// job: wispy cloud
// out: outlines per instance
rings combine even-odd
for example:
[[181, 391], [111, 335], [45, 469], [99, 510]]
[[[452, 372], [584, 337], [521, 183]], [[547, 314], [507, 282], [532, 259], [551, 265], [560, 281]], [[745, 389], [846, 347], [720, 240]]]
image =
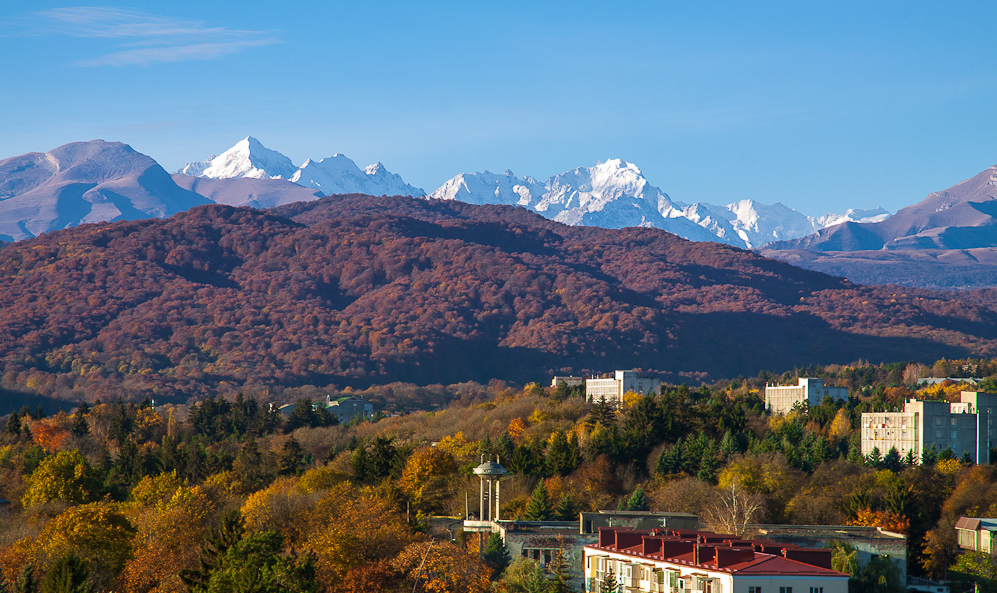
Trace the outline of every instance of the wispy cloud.
[[82, 66], [126, 66], [214, 59], [239, 52], [248, 48], [274, 44], [280, 42], [273, 32], [235, 29], [208, 25], [201, 21], [183, 19], [118, 8], [81, 6], [47, 10], [34, 13], [22, 21], [26, 30], [38, 34], [55, 34], [75, 37], [117, 40], [116, 50], [97, 57], [79, 59], [73, 63]]

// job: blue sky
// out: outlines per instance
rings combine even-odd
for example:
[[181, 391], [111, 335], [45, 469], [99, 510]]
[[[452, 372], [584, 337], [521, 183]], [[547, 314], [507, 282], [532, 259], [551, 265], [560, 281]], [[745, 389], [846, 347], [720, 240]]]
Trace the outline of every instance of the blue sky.
[[612, 157], [637, 163], [649, 181], [682, 202], [724, 203], [745, 198], [785, 204], [809, 214], [882, 206], [894, 211], [997, 163], [997, 36], [992, 35], [992, 4], [985, 2], [512, 2], [140, 2], [94, 5], [5, 0], [0, 5], [0, 51], [4, 66], [0, 94], [0, 157], [50, 149], [67, 142], [97, 138], [124, 141], [173, 170], [252, 135], [297, 162], [343, 152], [362, 165], [379, 160], [410, 183], [431, 191], [458, 172], [508, 170], [541, 178]]

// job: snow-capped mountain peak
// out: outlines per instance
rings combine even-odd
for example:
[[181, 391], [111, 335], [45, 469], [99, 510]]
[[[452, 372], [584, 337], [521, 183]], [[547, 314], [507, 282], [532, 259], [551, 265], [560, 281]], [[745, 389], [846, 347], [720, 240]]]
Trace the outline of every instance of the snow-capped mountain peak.
[[622, 159], [608, 159], [590, 167], [579, 167], [539, 182], [531, 178], [517, 178], [510, 172], [498, 175], [489, 172], [463, 173], [449, 180], [428, 197], [436, 199], [452, 199], [481, 204], [506, 204], [523, 206], [544, 216], [567, 224], [620, 228], [626, 226], [650, 226], [664, 229], [689, 239], [717, 241], [745, 248], [759, 247], [772, 241], [805, 236], [823, 228], [828, 221], [870, 216], [890, 216], [887, 211], [849, 211], [844, 214], [816, 218], [805, 215], [780, 203], [767, 205], [748, 198], [720, 206], [703, 203], [688, 205], [674, 200], [666, 193], [649, 183], [638, 166]]
[[209, 161], [209, 165], [203, 169], [200, 176], [217, 179], [242, 177], [262, 179], [269, 178], [289, 178], [296, 169], [290, 159], [278, 152], [267, 148], [257, 139], [249, 136], [237, 143], [231, 148]]
[[320, 160], [307, 159], [300, 167], [295, 167], [286, 156], [263, 146], [257, 139], [250, 136], [238, 142], [231, 148], [216, 157], [190, 163], [177, 172], [180, 174], [218, 179], [240, 177], [262, 179], [286, 179], [299, 185], [320, 191], [325, 195], [341, 193], [362, 193], [374, 195], [402, 195], [421, 196], [426, 193], [419, 188], [406, 184], [399, 175], [391, 173], [379, 162], [368, 166], [362, 170], [348, 157], [338, 153]]

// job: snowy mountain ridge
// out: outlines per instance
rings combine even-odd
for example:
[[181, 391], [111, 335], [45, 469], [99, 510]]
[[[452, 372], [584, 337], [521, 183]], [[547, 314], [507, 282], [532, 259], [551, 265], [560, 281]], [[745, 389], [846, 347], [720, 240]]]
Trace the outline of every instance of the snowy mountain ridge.
[[257, 179], [285, 179], [302, 186], [320, 191], [324, 195], [351, 193], [362, 193], [374, 195], [400, 195], [419, 196], [426, 195], [423, 190], [405, 183], [399, 175], [391, 173], [379, 162], [360, 169], [351, 159], [339, 153], [319, 160], [308, 159], [299, 167], [295, 167], [290, 159], [279, 152], [267, 148], [258, 140], [250, 136], [238, 142], [231, 148], [217, 156], [211, 156], [207, 160], [188, 163], [177, 174], [214, 179], [248, 178]]
[[660, 228], [692, 240], [710, 240], [749, 249], [774, 241], [806, 236], [828, 226], [847, 221], [871, 222], [885, 219], [890, 214], [882, 208], [871, 210], [848, 210], [841, 214], [828, 214], [818, 217], [808, 216], [779, 203], [768, 205], [747, 199], [720, 206], [698, 202], [690, 205], [672, 199], [668, 194], [650, 184], [636, 165], [619, 159], [611, 159], [590, 167], [579, 167], [540, 182], [531, 177], [518, 178], [510, 170], [498, 175], [490, 172], [462, 173], [449, 180], [429, 195], [430, 199], [456, 200], [478, 204], [502, 204], [523, 206], [546, 217], [566, 224], [620, 228], [627, 226], [646, 226]]

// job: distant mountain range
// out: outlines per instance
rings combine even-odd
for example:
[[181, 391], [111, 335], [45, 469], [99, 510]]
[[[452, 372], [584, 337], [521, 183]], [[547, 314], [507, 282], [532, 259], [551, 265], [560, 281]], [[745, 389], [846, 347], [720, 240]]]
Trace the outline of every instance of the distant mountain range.
[[929, 194], [923, 201], [903, 209], [884, 221], [868, 223], [848, 222], [835, 225], [803, 238], [768, 244], [761, 252], [766, 255], [808, 268], [847, 277], [853, 281], [865, 283], [885, 283], [942, 288], [976, 288], [997, 286], [997, 164], [945, 190]]
[[890, 214], [882, 208], [871, 210], [849, 210], [841, 214], [830, 214], [820, 217], [807, 216], [781, 204], [767, 205], [749, 199], [719, 206], [702, 203], [687, 205], [674, 200], [659, 188], [650, 185], [637, 166], [619, 159], [611, 159], [589, 168], [580, 167], [540, 182], [530, 177], [518, 178], [510, 171], [500, 174], [485, 172], [459, 174], [429, 195], [433, 199], [456, 200], [477, 204], [501, 204], [522, 206], [546, 217], [566, 224], [612, 228], [635, 226], [659, 228], [691, 240], [718, 242], [744, 248], [758, 247], [773, 241], [806, 236], [828, 225], [848, 221], [872, 222], [886, 219]]
[[[267, 148], [256, 139], [248, 136], [219, 155], [185, 165], [169, 179], [161, 169], [151, 177], [142, 174], [156, 162], [122, 144], [96, 141], [66, 145], [43, 155], [37, 153], [0, 161], [0, 240], [21, 240], [45, 232], [89, 222], [166, 216], [206, 201], [236, 206], [271, 207], [336, 194], [425, 196], [427, 192], [409, 184], [377, 162], [362, 169], [341, 153], [318, 160], [307, 160], [298, 168], [285, 155]], [[429, 198], [484, 204], [518, 205], [566, 224], [614, 228], [640, 226], [660, 228], [692, 240], [720, 242], [744, 248], [758, 247], [771, 241], [797, 238], [843, 220], [870, 222], [884, 219], [889, 213], [881, 209], [809, 217], [781, 204], [765, 205], [749, 199], [721, 206], [699, 203], [688, 205], [671, 199], [665, 192], [649, 184], [636, 165], [612, 158], [593, 167], [580, 167], [540, 182], [528, 177], [519, 179], [510, 172], [498, 175], [486, 172], [460, 174], [430, 194]], [[72, 167], [86, 187], [74, 185], [67, 191], [60, 175], [29, 188], [25, 181], [25, 162], [59, 162], [63, 153], [75, 154]], [[112, 194], [104, 190], [109, 185], [120, 189]], [[75, 199], [72, 191], [83, 190]]]

